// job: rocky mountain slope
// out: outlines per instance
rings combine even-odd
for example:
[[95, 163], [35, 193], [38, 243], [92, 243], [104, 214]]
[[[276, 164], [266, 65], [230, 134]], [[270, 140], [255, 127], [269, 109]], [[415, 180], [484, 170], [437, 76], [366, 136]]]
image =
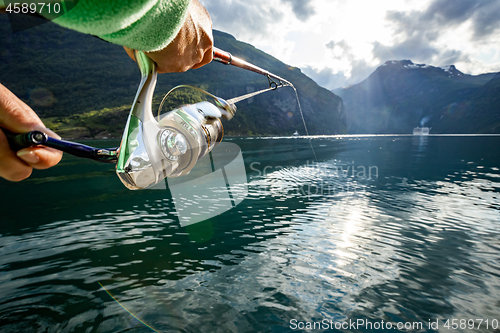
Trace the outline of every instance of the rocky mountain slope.
[[346, 111], [348, 133], [412, 133], [413, 128], [419, 126], [427, 126], [432, 128], [430, 133], [499, 133], [499, 126], [500, 104], [497, 100], [500, 93], [500, 87], [497, 82], [499, 74], [492, 73], [473, 76], [462, 73], [453, 66], [437, 67], [421, 64], [415, 64], [409, 60], [388, 61], [375, 70], [368, 78], [360, 83], [347, 88], [333, 90], [342, 97]]
[[[120, 136], [140, 78], [137, 66], [125, 53], [120, 46], [110, 44], [93, 37], [62, 28], [50, 22], [13, 34], [6, 15], [0, 15], [0, 81], [28, 104], [55, 129], [69, 137], [87, 137]], [[330, 91], [319, 86], [298, 69], [287, 65], [248, 44], [238, 41], [229, 34], [213, 31], [216, 46], [285, 78], [296, 86], [310, 134], [338, 134], [346, 132], [345, 117], [342, 100]], [[295, 130], [304, 135], [304, 130], [293, 88], [285, 88], [268, 92], [238, 104], [238, 114], [234, 119], [224, 124], [226, 133], [232, 135], [291, 135]], [[188, 84], [201, 87], [214, 94], [226, 99], [266, 88], [269, 84], [264, 76], [214, 62], [200, 69], [180, 73], [160, 75], [155, 96], [156, 104], [170, 88], [180, 84]], [[38, 18], [19, 16], [20, 21], [38, 20]]]

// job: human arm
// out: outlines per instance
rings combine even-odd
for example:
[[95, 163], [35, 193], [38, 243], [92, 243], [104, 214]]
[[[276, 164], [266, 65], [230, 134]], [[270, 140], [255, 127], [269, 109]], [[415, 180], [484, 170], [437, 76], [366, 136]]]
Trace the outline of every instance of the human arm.
[[[57, 24], [72, 29], [97, 36], [106, 41], [124, 46], [131, 57], [134, 49], [146, 52], [158, 65], [158, 72], [181, 72], [193, 68], [198, 68], [212, 60], [213, 37], [210, 16], [203, 6], [196, 0], [135, 0], [131, 1], [117, 0], [80, 0], [77, 5], [67, 13], [52, 20]], [[43, 15], [50, 17], [47, 13]]]
[[[198, 68], [210, 62], [213, 56], [213, 43], [211, 19], [205, 8], [196, 0], [79, 0], [76, 5], [63, 15], [59, 15], [49, 11], [48, 7], [42, 7], [42, 15], [56, 23], [64, 27], [95, 36], [112, 43], [124, 46], [128, 54], [133, 58], [133, 49], [146, 52], [158, 65], [158, 73], [171, 72], [182, 72], [192, 68]], [[0, 8], [3, 8], [3, 0], [0, 0]], [[33, 0], [27, 2], [37, 3]]]

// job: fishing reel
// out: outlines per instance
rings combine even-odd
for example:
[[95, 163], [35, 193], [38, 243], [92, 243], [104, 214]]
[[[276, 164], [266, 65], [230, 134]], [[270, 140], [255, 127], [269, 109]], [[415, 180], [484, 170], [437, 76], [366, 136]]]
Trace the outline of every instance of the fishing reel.
[[[156, 64], [142, 52], [136, 50], [135, 54], [142, 78], [124, 132], [119, 150], [116, 172], [123, 184], [130, 189], [142, 189], [149, 188], [157, 184], [167, 177], [177, 177], [188, 174], [200, 159], [207, 154], [222, 141], [224, 132], [221, 117], [230, 120], [234, 115], [237, 109], [233, 104], [206, 92], [201, 89], [185, 85], [176, 87], [166, 94], [162, 101], [157, 117], [153, 117], [152, 106], [152, 100], [157, 78]], [[187, 89], [205, 98], [202, 102], [180, 106], [162, 115], [161, 110], [168, 98]]]

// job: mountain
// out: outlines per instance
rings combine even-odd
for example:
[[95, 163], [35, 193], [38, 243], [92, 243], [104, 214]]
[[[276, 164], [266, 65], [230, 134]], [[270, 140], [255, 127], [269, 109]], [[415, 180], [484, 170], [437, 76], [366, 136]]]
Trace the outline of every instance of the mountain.
[[450, 104], [433, 129], [441, 133], [500, 133], [500, 73], [497, 73], [493, 78], [481, 87], [475, 90], [475, 92], [467, 99]]
[[[97, 38], [62, 28], [50, 22], [13, 34], [6, 15], [0, 15], [0, 81], [30, 106], [54, 129], [64, 137], [84, 137], [119, 136], [124, 127], [129, 108], [135, 96], [140, 77], [137, 66], [125, 53], [122, 47], [105, 42]], [[292, 82], [297, 88], [306, 123], [311, 134], [338, 134], [346, 132], [345, 117], [342, 100], [330, 91], [319, 86], [297, 68], [291, 67], [248, 44], [238, 41], [231, 35], [214, 30], [214, 38], [216, 46], [280, 76]], [[237, 104], [238, 113], [232, 120], [224, 123], [226, 135], [291, 135], [295, 130], [304, 135], [304, 128], [293, 88], [283, 88], [263, 94]], [[159, 75], [154, 101], [157, 105], [165, 93], [178, 84], [187, 84], [200, 87], [222, 98], [227, 99], [269, 87], [267, 78], [251, 72], [214, 62], [202, 68], [181, 73]], [[40, 18], [25, 16], [15, 16], [22, 24]]]
[[500, 133], [499, 123], [500, 103], [495, 102], [500, 94], [499, 85], [494, 83], [498, 80], [498, 74], [492, 73], [474, 76], [462, 73], [453, 66], [437, 67], [421, 64], [415, 64], [409, 60], [393, 61], [385, 63], [379, 67], [365, 80], [360, 83], [347, 88], [333, 90], [343, 99], [346, 112], [347, 124], [349, 133], [412, 133], [413, 127], [424, 126], [432, 127], [431, 133]]

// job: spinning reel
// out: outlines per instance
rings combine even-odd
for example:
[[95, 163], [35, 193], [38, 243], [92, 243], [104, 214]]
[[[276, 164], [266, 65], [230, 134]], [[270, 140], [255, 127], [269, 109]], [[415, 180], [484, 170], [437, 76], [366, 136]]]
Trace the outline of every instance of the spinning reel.
[[116, 172], [125, 186], [130, 189], [144, 189], [155, 185], [166, 177], [176, 177], [188, 174], [195, 165], [197, 161], [211, 151], [223, 139], [223, 128], [220, 118], [232, 119], [236, 111], [235, 105], [227, 102], [200, 89], [187, 86], [179, 86], [171, 90], [164, 98], [160, 107], [160, 111], [166, 99], [177, 90], [185, 88], [194, 89], [203, 94], [209, 100], [193, 104], [181, 106], [169, 112], [162, 116], [154, 117], [152, 110], [152, 98], [157, 79], [156, 64], [142, 52], [135, 51], [136, 59], [142, 76], [140, 85], [130, 113], [119, 150]]

